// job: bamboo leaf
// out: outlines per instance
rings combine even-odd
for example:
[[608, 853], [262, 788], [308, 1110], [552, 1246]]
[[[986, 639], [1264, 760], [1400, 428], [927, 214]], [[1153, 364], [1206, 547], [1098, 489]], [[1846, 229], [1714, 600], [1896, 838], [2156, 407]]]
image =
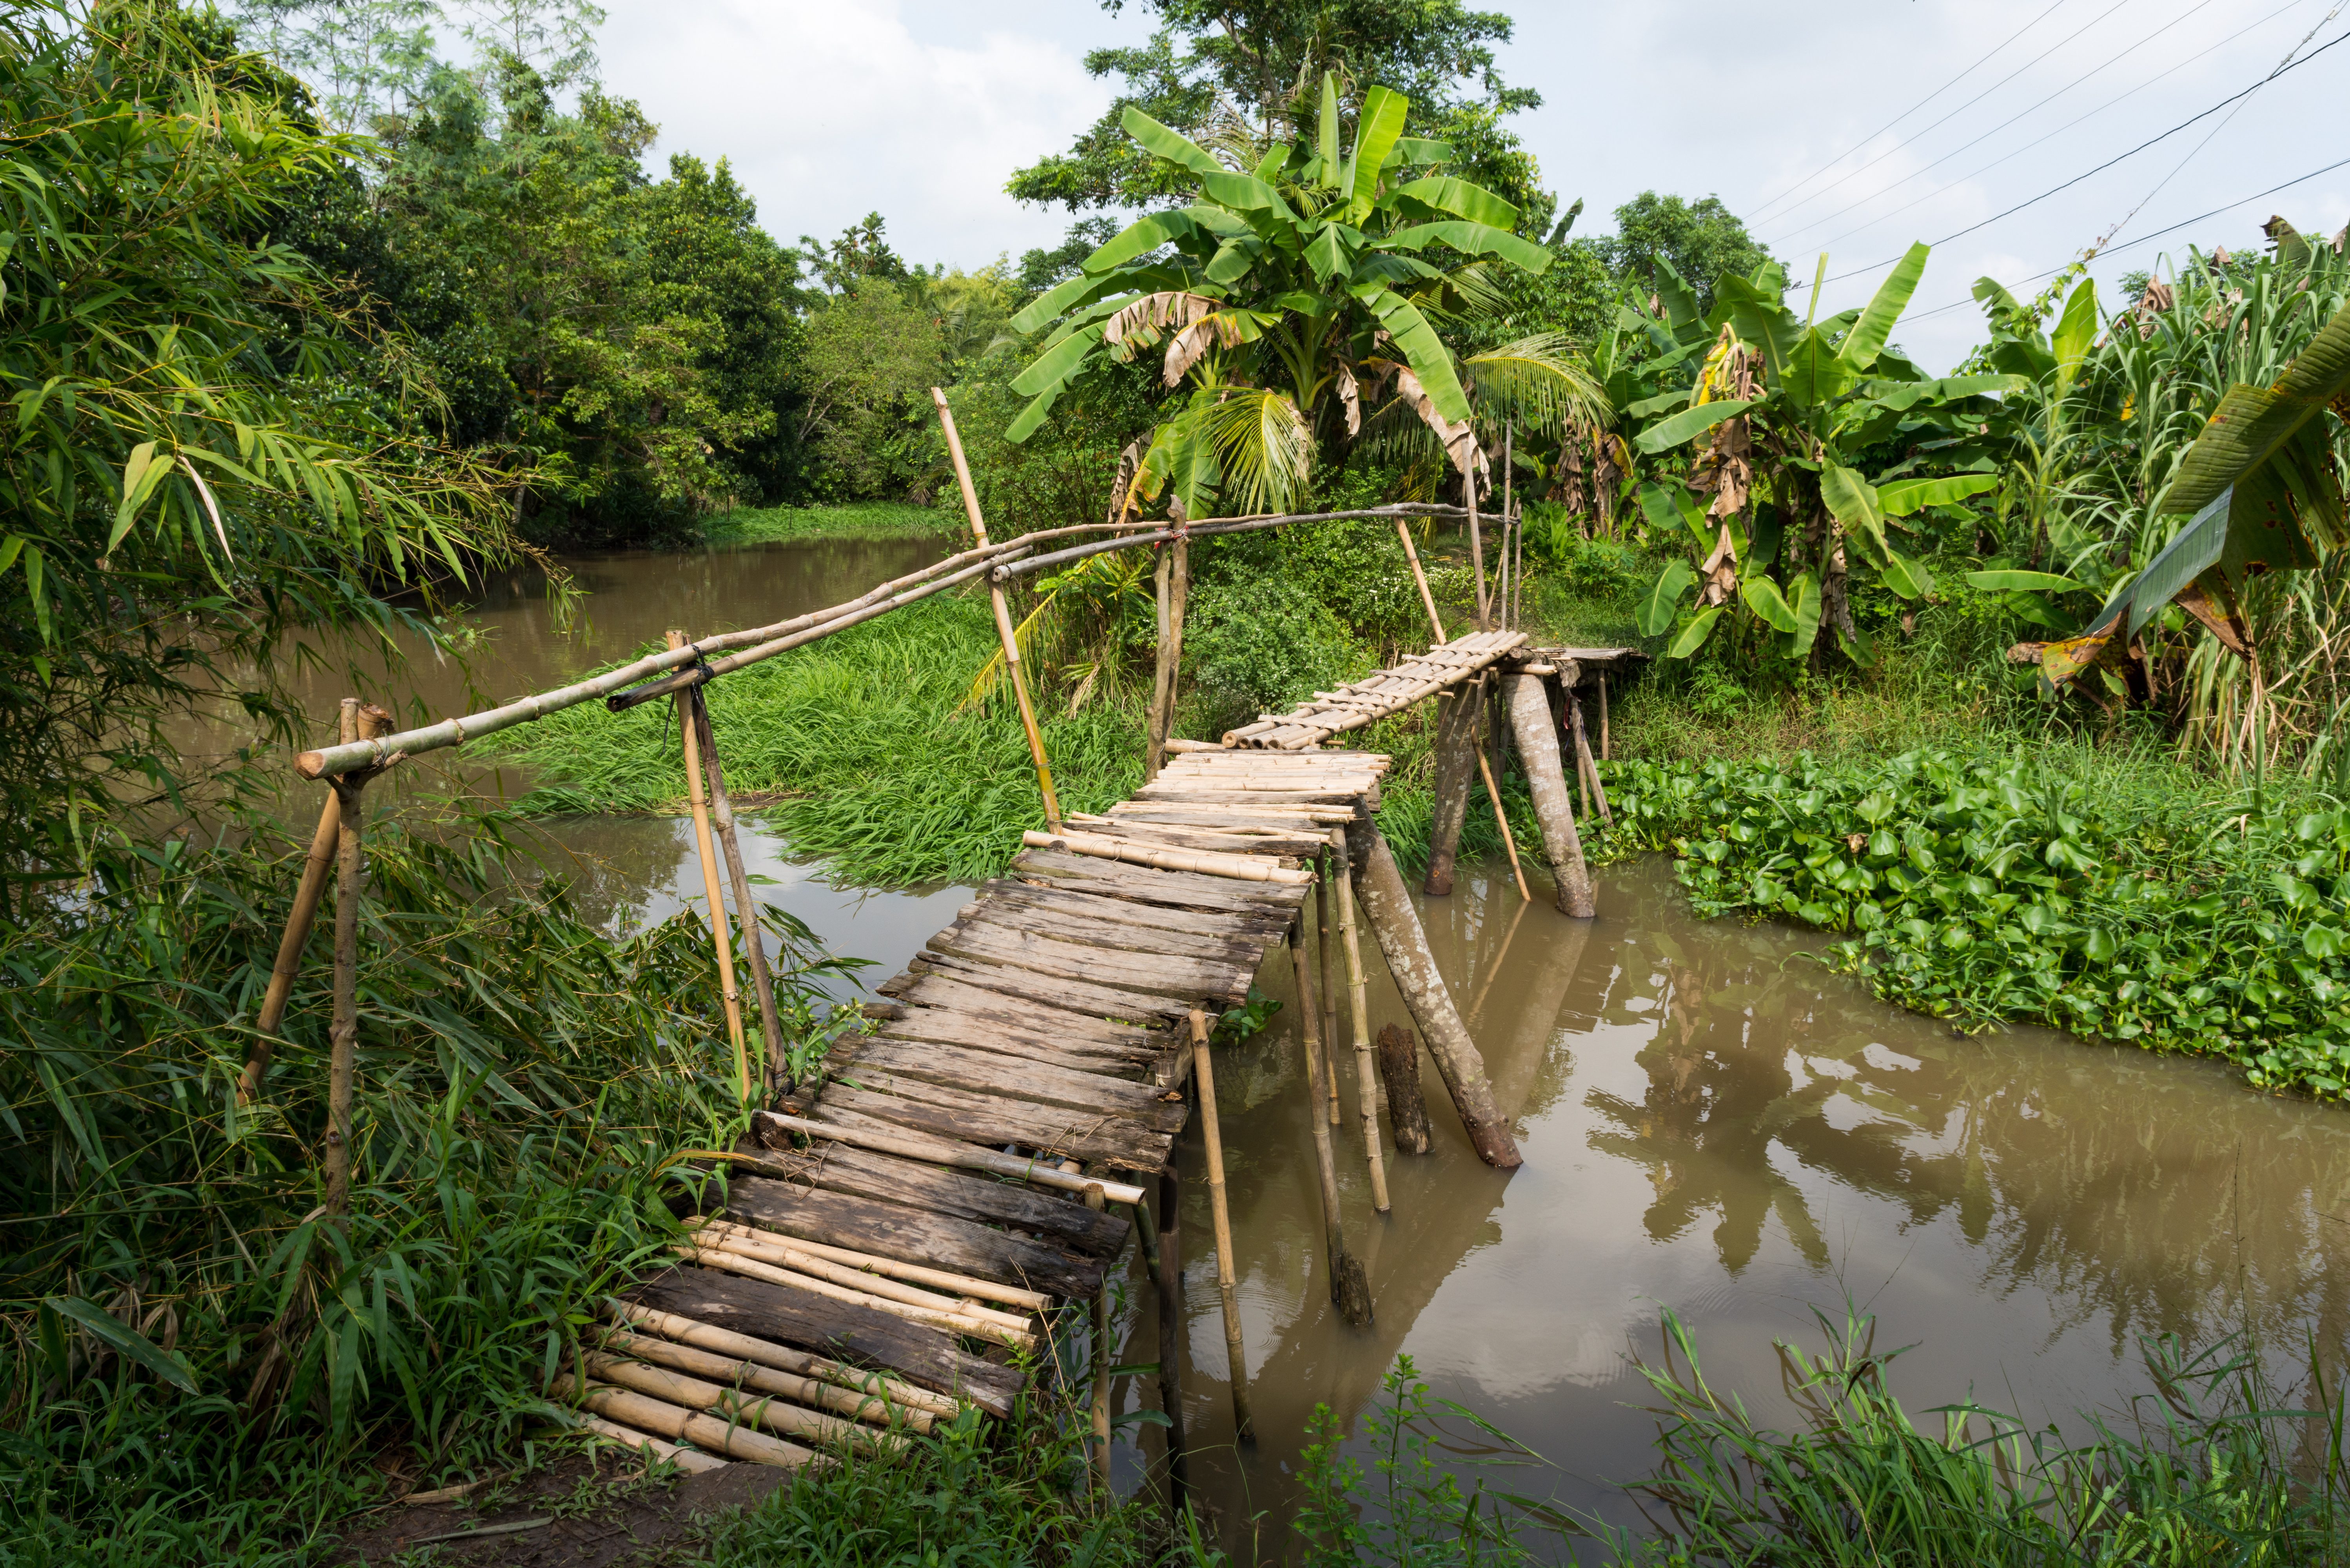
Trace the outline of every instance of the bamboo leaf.
[[187, 1362], [174, 1352], [166, 1351], [130, 1326], [120, 1322], [94, 1303], [74, 1296], [44, 1298], [43, 1304], [60, 1316], [79, 1324], [101, 1343], [187, 1393], [195, 1394], [198, 1386]]

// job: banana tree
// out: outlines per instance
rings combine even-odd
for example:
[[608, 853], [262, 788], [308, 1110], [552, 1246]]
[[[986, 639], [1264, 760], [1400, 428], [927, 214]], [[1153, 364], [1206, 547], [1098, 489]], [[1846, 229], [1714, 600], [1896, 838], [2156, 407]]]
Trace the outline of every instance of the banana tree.
[[1193, 389], [1157, 433], [1131, 482], [1133, 497], [1168, 492], [1187, 515], [1203, 515], [1222, 501], [1247, 509], [1285, 508], [1305, 483], [1319, 442], [1360, 432], [1365, 402], [1387, 388], [1434, 432], [1464, 474], [1481, 465], [1470, 400], [1451, 353], [1430, 319], [1488, 296], [1482, 271], [1497, 263], [1541, 273], [1552, 253], [1514, 234], [1518, 210], [1487, 190], [1440, 171], [1454, 156], [1444, 143], [1403, 135], [1409, 100], [1378, 86], [1365, 94], [1351, 147], [1343, 150], [1336, 80], [1324, 78], [1316, 133], [1311, 144], [1274, 145], [1247, 171], [1229, 168], [1207, 151], [1131, 107], [1121, 120], [1139, 146], [1197, 192], [1191, 205], [1143, 217], [1086, 258], [1077, 275], [1033, 302], [1012, 323], [1022, 333], [1053, 327], [1037, 355], [1011, 385], [1032, 400], [1006, 434], [1016, 442], [1035, 431], [1073, 379], [1108, 357], [1125, 360], [1161, 347], [1164, 384]]
[[[1824, 626], [1856, 664], [1870, 664], [1874, 649], [1850, 607], [1855, 568], [1902, 600], [1925, 598], [1935, 586], [1925, 566], [1895, 539], [1924, 508], [1951, 504], [1998, 484], [1977, 437], [1995, 407], [1990, 398], [2024, 385], [2013, 372], [1932, 378], [1887, 345], [1924, 271], [1929, 247], [1915, 244], [1866, 306], [1825, 318], [1798, 317], [1783, 304], [1783, 274], [1775, 263], [1720, 280], [1711, 313], [1673, 323], [1679, 307], [1666, 303], [1675, 358], [1702, 357], [1691, 386], [1630, 405], [1627, 415], [1649, 421], [1630, 444], [1650, 459], [1690, 448], [1686, 474], [1641, 485], [1639, 502], [1651, 524], [1690, 545], [1652, 587], [1638, 615], [1645, 635], [1675, 632], [1668, 656], [1685, 659], [1701, 648], [1726, 617], [1754, 644], [1785, 660], [1822, 663]], [[1814, 311], [1825, 257], [1812, 289]]]

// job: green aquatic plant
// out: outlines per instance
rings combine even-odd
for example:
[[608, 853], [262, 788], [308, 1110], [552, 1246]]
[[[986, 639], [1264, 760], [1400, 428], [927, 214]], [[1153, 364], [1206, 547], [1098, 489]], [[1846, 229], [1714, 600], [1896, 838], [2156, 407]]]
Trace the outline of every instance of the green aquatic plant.
[[1625, 842], [1676, 854], [1681, 884], [1701, 914], [1776, 916], [1846, 935], [1828, 961], [1900, 1004], [1970, 1026], [2026, 1021], [2147, 1048], [2220, 1056], [2241, 1065], [2252, 1085], [2342, 1097], [2350, 1083], [2350, 809], [2294, 809], [2275, 797], [2187, 790], [2116, 791], [2034, 758], [1970, 759], [1920, 751], [1874, 763], [1611, 763], [1603, 767]]

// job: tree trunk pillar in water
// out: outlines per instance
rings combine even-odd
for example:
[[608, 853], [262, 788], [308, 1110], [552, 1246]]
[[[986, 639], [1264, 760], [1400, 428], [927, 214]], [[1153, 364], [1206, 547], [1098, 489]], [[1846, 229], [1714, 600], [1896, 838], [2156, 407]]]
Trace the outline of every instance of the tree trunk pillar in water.
[[1436, 764], [1429, 862], [1423, 890], [1427, 896], [1442, 897], [1451, 895], [1460, 836], [1463, 828], [1477, 763], [1476, 721], [1480, 708], [1472, 685], [1460, 688], [1441, 699], [1436, 744]]
[[1365, 911], [1399, 989], [1430, 1051], [1479, 1157], [1498, 1168], [1513, 1168], [1523, 1163], [1513, 1137], [1496, 1104], [1483, 1063], [1445, 986], [1393, 857], [1374, 821], [1360, 817], [1347, 829], [1350, 846], [1361, 874], [1356, 885]]
[[1575, 823], [1571, 793], [1565, 780], [1562, 754], [1541, 677], [1515, 674], [1508, 678], [1511, 717], [1544, 840], [1544, 851], [1554, 868], [1559, 910], [1575, 919], [1591, 919], [1596, 913], [1593, 889]]
[[1395, 1145], [1399, 1153], [1428, 1154], [1431, 1147], [1430, 1127], [1421, 1085], [1417, 1041], [1409, 1032], [1391, 1023], [1381, 1029], [1378, 1039], [1379, 1073], [1386, 1090]]

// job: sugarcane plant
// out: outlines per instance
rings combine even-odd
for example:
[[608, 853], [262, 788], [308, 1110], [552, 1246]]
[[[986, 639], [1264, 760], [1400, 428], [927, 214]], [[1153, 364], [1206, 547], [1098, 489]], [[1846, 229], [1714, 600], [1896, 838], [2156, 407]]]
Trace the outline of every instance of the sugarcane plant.
[[[1784, 303], [1784, 272], [1775, 262], [1719, 281], [1713, 309], [1700, 316], [1687, 286], [1660, 268], [1659, 300], [1662, 341], [1647, 375], [1695, 358], [1698, 372], [1689, 385], [1631, 401], [1622, 410], [1627, 424], [1645, 424], [1629, 443], [1651, 471], [1637, 495], [1651, 528], [1685, 545], [1644, 597], [1637, 616], [1645, 636], [1671, 635], [1668, 657], [1685, 659], [1705, 645], [1726, 618], [1738, 642], [1762, 659], [1819, 667], [1826, 655], [1823, 628], [1856, 665], [1874, 662], [1873, 642], [1852, 611], [1854, 570], [1905, 601], [1932, 595], [1933, 577], [1896, 535], [1916, 526], [1903, 520], [1996, 487], [1989, 447], [1980, 441], [1998, 394], [2019, 389], [2024, 379], [2008, 371], [1933, 378], [1887, 344], [1926, 267], [1928, 246], [1914, 244], [1864, 307], [1816, 317], [1825, 256], [1812, 287], [1812, 313], [1799, 318]], [[1662, 460], [1678, 455], [1682, 466], [1672, 473]]]

